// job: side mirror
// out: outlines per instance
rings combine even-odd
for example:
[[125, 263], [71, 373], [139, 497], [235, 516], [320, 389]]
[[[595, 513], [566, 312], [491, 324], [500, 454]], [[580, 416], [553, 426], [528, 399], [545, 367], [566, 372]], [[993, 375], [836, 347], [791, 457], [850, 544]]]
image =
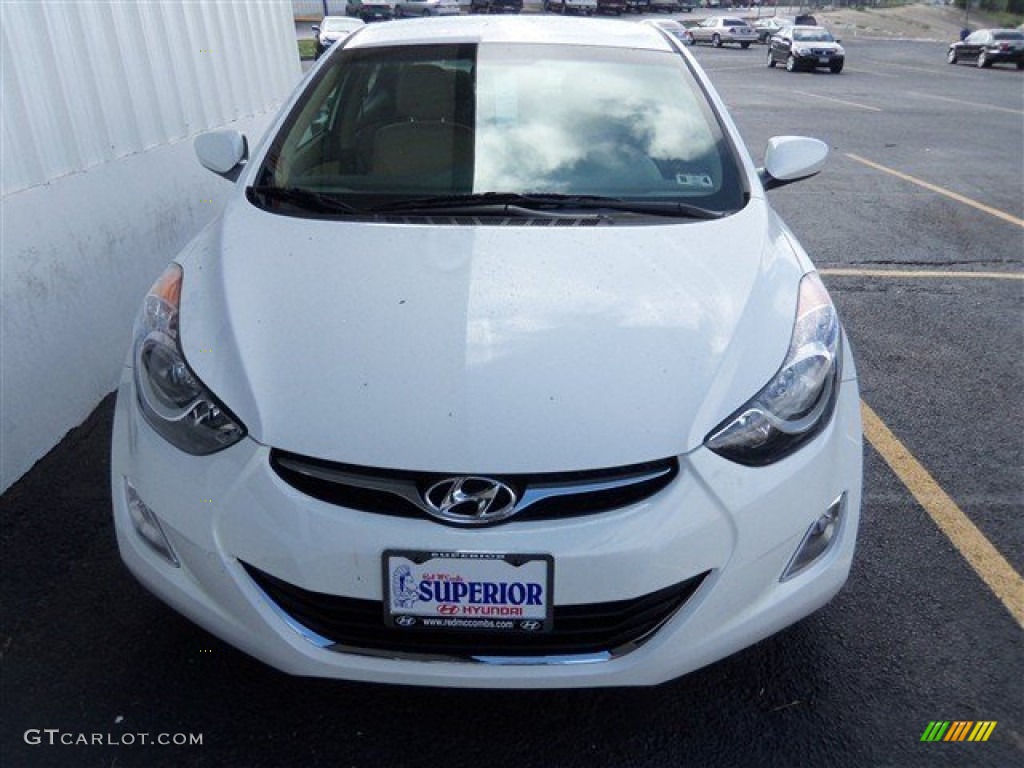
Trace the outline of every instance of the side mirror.
[[840, 44], [842, 43], [842, 40], [837, 38], [834, 41], [835, 43]]
[[778, 136], [770, 139], [765, 150], [764, 167], [758, 170], [765, 189], [771, 189], [803, 179], [816, 174], [823, 168], [829, 151], [828, 145], [817, 139], [795, 136]]
[[237, 179], [248, 157], [247, 141], [244, 135], [234, 130], [220, 130], [200, 134], [194, 141], [194, 150], [201, 165], [206, 168], [232, 181]]
[[312, 25], [311, 28], [312, 33], [317, 36], [320, 34], [320, 26], [316, 25]]

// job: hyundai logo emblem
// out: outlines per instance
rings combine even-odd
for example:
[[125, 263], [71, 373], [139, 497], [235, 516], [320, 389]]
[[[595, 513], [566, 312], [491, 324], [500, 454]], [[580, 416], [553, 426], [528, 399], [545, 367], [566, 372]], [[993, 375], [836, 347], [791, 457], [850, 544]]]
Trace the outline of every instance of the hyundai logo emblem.
[[415, 617], [407, 615], [396, 616], [395, 621], [396, 625], [403, 627], [409, 627], [413, 626], [417, 623], [417, 619]]
[[514, 491], [504, 483], [490, 478], [470, 476], [448, 478], [431, 486], [424, 495], [427, 510], [433, 517], [448, 522], [464, 525], [480, 525], [503, 520], [515, 514], [517, 497]]

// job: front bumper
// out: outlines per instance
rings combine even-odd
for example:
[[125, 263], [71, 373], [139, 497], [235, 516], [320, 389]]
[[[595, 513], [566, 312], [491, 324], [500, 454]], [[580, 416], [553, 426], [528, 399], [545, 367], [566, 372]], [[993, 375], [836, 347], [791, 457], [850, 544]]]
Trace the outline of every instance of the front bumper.
[[[124, 369], [116, 408], [112, 457], [113, 507], [119, 547], [124, 562], [142, 583], [176, 609], [221, 638], [273, 666], [293, 674], [415, 685], [527, 688], [647, 685], [669, 680], [735, 652], [791, 624], [825, 604], [846, 582], [854, 549], [861, 497], [861, 432], [856, 381], [844, 381], [833, 421], [809, 446], [776, 465], [755, 469], [735, 465], [702, 448], [680, 458], [680, 472], [670, 485], [646, 501], [609, 512], [568, 519], [505, 524], [483, 529], [456, 529], [433, 522], [353, 511], [313, 499], [284, 483], [269, 467], [269, 448], [249, 439], [207, 458], [189, 456], [173, 448], [148, 427], [137, 408], [130, 369]], [[385, 549], [398, 549], [549, 553], [555, 558], [555, 606], [615, 602], [647, 595], [707, 573], [696, 592], [641, 645], [623, 656], [581, 659], [547, 658], [513, 666], [472, 661], [428, 660], [404, 653], [378, 654], [332, 650], [299, 626], [257, 586], [247, 567], [311, 592], [365, 600], [382, 600], [381, 557]], [[845, 495], [845, 516], [832, 545], [816, 562], [785, 582], [779, 579], [810, 526], [834, 500]], [[156, 517], [180, 565], [172, 565], [141, 538], [130, 520], [125, 485], [129, 482]]]
[[843, 63], [845, 58], [845, 54], [840, 54], [824, 52], [810, 53], [797, 55], [793, 54], [797, 67], [811, 69], [821, 67], [830, 67], [834, 65]]

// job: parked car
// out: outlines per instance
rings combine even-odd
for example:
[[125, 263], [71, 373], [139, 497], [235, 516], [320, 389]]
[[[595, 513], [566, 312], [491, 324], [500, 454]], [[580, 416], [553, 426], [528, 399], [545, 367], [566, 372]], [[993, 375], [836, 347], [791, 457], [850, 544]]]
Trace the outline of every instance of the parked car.
[[771, 37], [778, 33], [786, 27], [795, 25], [795, 22], [792, 18], [782, 17], [769, 17], [767, 18], [759, 19], [752, 24], [753, 28], [757, 34], [759, 43], [763, 44], [767, 44]]
[[795, 17], [794, 21], [795, 25], [802, 26], [818, 26], [818, 21], [812, 14], [800, 14]]
[[681, 23], [673, 19], [647, 19], [642, 22], [653, 26], [662, 30], [676, 38], [684, 45], [693, 45], [693, 37], [689, 30]]
[[640, 14], [649, 9], [650, 5], [650, 0], [625, 0], [626, 2], [627, 11]]
[[628, 10], [626, 0], [597, 0], [597, 5], [596, 12], [600, 14], [611, 14], [619, 16]]
[[845, 52], [839, 41], [834, 39], [828, 31], [821, 27], [794, 26], [786, 28], [770, 39], [767, 60], [768, 67], [775, 67], [777, 63], [784, 63], [787, 71], [810, 70], [826, 66], [834, 74], [839, 74], [844, 66]]
[[1017, 69], [1024, 69], [1024, 31], [1011, 29], [982, 29], [971, 33], [964, 40], [950, 44], [947, 55], [947, 63], [954, 64], [964, 61], [973, 62], [980, 68], [987, 68], [996, 63], [1004, 63], [1015, 64]]
[[365, 24], [361, 19], [342, 16], [325, 16], [319, 25], [313, 25], [311, 29], [314, 35], [314, 58], [318, 59], [332, 44], [348, 36]]
[[750, 44], [758, 39], [756, 33], [746, 22], [739, 18], [722, 16], [713, 16], [705, 19], [695, 26], [690, 28], [695, 43], [709, 43], [715, 47], [720, 47], [725, 44], [737, 44], [744, 49], [749, 48]]
[[498, 14], [513, 13], [517, 14], [521, 12], [523, 7], [523, 0], [471, 0], [470, 7], [470, 13], [479, 13]]
[[394, 19], [395, 14], [395, 5], [393, 0], [346, 0], [346, 15], [358, 18], [367, 23]]
[[597, 0], [544, 0], [544, 10], [552, 13], [585, 15], [589, 16], [595, 14], [598, 8]]
[[684, 12], [692, 12], [694, 6], [685, 0], [650, 0], [650, 10], [653, 12], [675, 13]]
[[461, 11], [458, 0], [395, 0], [395, 11], [398, 18], [437, 16], [448, 16], [459, 15]]
[[709, 79], [689, 52], [650, 26], [602, 20], [469, 16], [368, 26], [300, 83], [258, 144], [229, 129], [197, 136], [195, 149], [204, 167], [230, 178], [223, 213], [182, 250], [144, 298], [121, 377], [113, 427], [111, 469], [115, 529], [124, 563], [150, 590], [221, 639], [290, 674], [414, 685], [524, 688], [653, 685], [701, 667], [766, 637], [824, 605], [846, 582], [853, 557], [861, 504], [862, 444], [857, 375], [835, 306], [809, 257], [770, 206], [764, 190], [818, 173], [829, 150], [820, 140], [790, 136], [770, 138], [759, 172]]

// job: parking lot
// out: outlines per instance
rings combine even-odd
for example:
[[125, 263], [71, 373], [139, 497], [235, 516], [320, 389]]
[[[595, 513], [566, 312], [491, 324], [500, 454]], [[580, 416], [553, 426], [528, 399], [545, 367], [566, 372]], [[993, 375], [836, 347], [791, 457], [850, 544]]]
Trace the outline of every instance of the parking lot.
[[[501, 766], [1016, 765], [1024, 761], [1024, 643], [1024, 519], [1024, 278], [1024, 72], [946, 65], [943, 43], [848, 40], [845, 72], [790, 73], [765, 66], [765, 49], [693, 49], [729, 107], [756, 161], [770, 135], [799, 134], [820, 137], [833, 149], [826, 171], [810, 180], [769, 193], [774, 204], [825, 275], [857, 355], [865, 413], [865, 493], [859, 547], [848, 586], [827, 608], [786, 631], [709, 668], [655, 689], [548, 692], [478, 692], [388, 687], [290, 678], [260, 664], [183, 619], [135, 583], [118, 560], [109, 509], [108, 458], [112, 397], [0, 500], [5, 573], [2, 606], [3, 719], [0, 756], [5, 765], [159, 766], [164, 765]], [[27, 729], [56, 729], [74, 734], [202, 734], [201, 746], [26, 744]], [[930, 721], [997, 721], [987, 743], [921, 743]]]

